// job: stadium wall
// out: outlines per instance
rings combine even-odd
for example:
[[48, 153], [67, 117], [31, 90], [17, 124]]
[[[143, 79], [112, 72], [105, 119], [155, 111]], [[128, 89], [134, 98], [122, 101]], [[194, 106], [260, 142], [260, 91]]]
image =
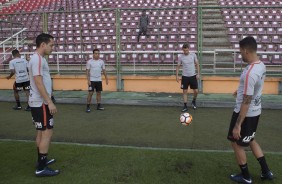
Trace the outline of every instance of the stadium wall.
[[[175, 76], [156, 76], [134, 75], [122, 75], [122, 81], [123, 91], [132, 92], [158, 92], [177, 93], [181, 93], [180, 84], [176, 82]], [[208, 76], [202, 76], [202, 85], [203, 93], [233, 93], [237, 88], [239, 80], [239, 77]], [[87, 83], [85, 75], [53, 75], [53, 90], [87, 90]], [[281, 84], [282, 78], [278, 77], [267, 77], [265, 83], [263, 94], [281, 94]], [[109, 80], [109, 84], [107, 86], [105, 83], [105, 79], [103, 79], [103, 91], [117, 91], [116, 86], [116, 76], [108, 76]], [[14, 82], [14, 79], [7, 80], [5, 76], [0, 76], [0, 89], [11, 89]]]

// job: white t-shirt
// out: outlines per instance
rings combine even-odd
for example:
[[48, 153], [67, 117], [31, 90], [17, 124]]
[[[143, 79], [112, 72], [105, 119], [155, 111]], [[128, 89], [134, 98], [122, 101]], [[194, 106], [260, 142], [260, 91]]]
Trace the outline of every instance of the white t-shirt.
[[29, 63], [30, 83], [31, 88], [30, 90], [29, 105], [32, 107], [38, 107], [42, 106], [43, 103], [47, 104], [41, 96], [40, 92], [39, 92], [37, 87], [35, 83], [34, 76], [42, 76], [43, 80], [43, 83], [48, 94], [51, 98], [52, 88], [52, 84], [51, 77], [49, 71], [49, 67], [47, 62], [46, 59], [39, 54], [37, 53], [36, 53], [32, 55]]
[[28, 62], [24, 59], [20, 58], [16, 58], [12, 60], [11, 60], [9, 64], [9, 69], [11, 70], [15, 70], [16, 82], [17, 83], [21, 83], [29, 81], [28, 70], [27, 71], [28, 66]]
[[101, 72], [105, 69], [105, 65], [103, 60], [99, 59], [99, 60], [90, 59], [88, 62], [87, 60], [86, 69], [90, 70], [90, 81], [102, 81]]
[[195, 64], [198, 62], [197, 57], [195, 53], [190, 53], [187, 55], [183, 55], [185, 54], [180, 55], [178, 62], [178, 65], [182, 64], [183, 68], [182, 66], [182, 76], [184, 76], [188, 77], [195, 76], [196, 74], [195, 68]]
[[264, 82], [266, 73], [266, 68], [263, 62], [259, 61], [247, 66], [243, 71], [240, 77], [240, 81], [239, 86], [237, 92], [236, 105], [234, 110], [237, 114], [240, 110], [240, 108], [243, 101], [243, 96], [246, 95], [252, 95], [252, 99], [247, 113], [246, 117], [252, 117], [257, 116], [261, 114], [261, 99], [263, 87]]

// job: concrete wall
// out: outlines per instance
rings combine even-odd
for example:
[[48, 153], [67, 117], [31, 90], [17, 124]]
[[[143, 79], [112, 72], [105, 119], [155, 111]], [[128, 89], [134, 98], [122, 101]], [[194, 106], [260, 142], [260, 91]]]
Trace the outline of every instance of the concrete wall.
[[[157, 92], [178, 93], [182, 91], [180, 88], [180, 83], [177, 83], [175, 76], [154, 76], [132, 75], [122, 76], [122, 82], [124, 91], [133, 92]], [[228, 77], [208, 76], [204, 76], [202, 79], [203, 93], [233, 93], [237, 88], [239, 80], [239, 77]], [[87, 81], [85, 75], [53, 75], [53, 90], [87, 90]], [[274, 77], [267, 77], [265, 83], [263, 94], [279, 94], [282, 78]], [[116, 91], [116, 76], [109, 76], [109, 83], [107, 86], [104, 79], [103, 82], [103, 91]], [[0, 89], [11, 89], [14, 82], [14, 79], [7, 80], [4, 75], [0, 75]]]

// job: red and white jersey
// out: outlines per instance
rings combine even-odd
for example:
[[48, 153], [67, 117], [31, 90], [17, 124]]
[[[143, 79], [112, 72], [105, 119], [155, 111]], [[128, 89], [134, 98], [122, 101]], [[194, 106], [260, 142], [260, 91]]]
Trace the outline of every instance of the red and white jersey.
[[29, 104], [32, 107], [38, 107], [42, 106], [43, 103], [47, 104], [42, 97], [35, 83], [34, 77], [37, 76], [42, 76], [43, 82], [43, 83], [48, 94], [51, 98], [52, 88], [52, 84], [51, 77], [49, 71], [49, 67], [47, 62], [46, 59], [39, 54], [37, 53], [36, 53], [31, 56], [31, 60], [29, 62], [30, 85], [31, 87], [30, 91]]
[[238, 113], [240, 110], [241, 105], [243, 101], [243, 96], [246, 95], [252, 95], [252, 99], [247, 113], [246, 117], [252, 117], [257, 116], [261, 114], [261, 99], [263, 87], [264, 82], [266, 74], [266, 68], [263, 62], [259, 61], [254, 63], [247, 66], [243, 71], [240, 77], [240, 81], [239, 86], [237, 92], [236, 105], [234, 111]]

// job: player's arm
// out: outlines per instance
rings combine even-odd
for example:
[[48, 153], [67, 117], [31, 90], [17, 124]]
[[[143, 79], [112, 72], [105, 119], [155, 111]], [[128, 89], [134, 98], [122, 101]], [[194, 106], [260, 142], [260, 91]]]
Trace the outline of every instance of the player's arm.
[[47, 104], [49, 108], [50, 112], [51, 115], [55, 114], [57, 111], [56, 107], [49, 96], [44, 85], [43, 81], [43, 77], [41, 75], [38, 75], [34, 76], [34, 78], [35, 84], [41, 96]]
[[89, 87], [91, 85], [90, 78], [90, 69], [86, 69], [86, 74], [88, 85]]
[[15, 69], [10, 69], [10, 75], [5, 78], [9, 80], [15, 73]]
[[200, 68], [198, 59], [196, 57], [195, 60], [195, 66], [197, 70], [197, 75], [196, 76], [198, 80], [199, 78], [200, 72]]
[[237, 119], [235, 126], [233, 130], [233, 136], [235, 139], [239, 139], [241, 136], [240, 134], [241, 130], [241, 126], [245, 118], [249, 108], [250, 104], [252, 100], [252, 95], [244, 95], [243, 97], [243, 101], [240, 108], [240, 112]]
[[178, 65], [176, 67], [176, 81], [179, 82], [179, 73], [180, 67], [180, 63], [178, 63]]
[[104, 75], [106, 80], [106, 84], [108, 85], [108, 79], [107, 74], [105, 69], [102, 70], [102, 71]]

